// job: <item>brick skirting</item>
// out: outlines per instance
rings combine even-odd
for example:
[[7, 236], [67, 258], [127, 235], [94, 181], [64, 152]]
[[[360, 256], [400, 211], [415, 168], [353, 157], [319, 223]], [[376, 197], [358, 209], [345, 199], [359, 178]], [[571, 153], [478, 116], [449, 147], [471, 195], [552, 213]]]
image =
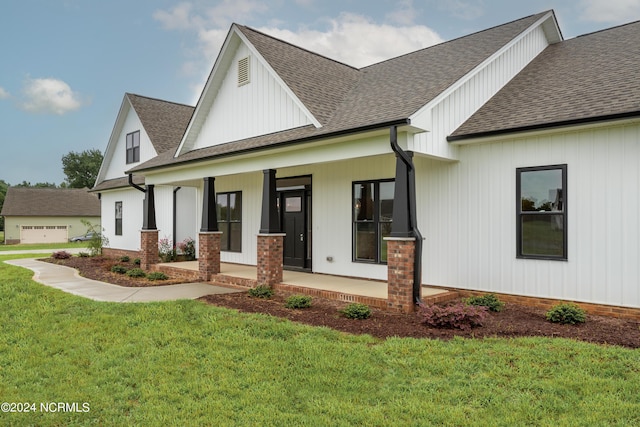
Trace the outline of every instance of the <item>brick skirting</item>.
[[172, 278], [178, 278], [189, 281], [200, 281], [200, 272], [196, 270], [192, 270], [160, 264], [155, 264], [151, 266], [151, 271], [158, 271], [164, 273], [168, 276]]
[[120, 249], [108, 248], [102, 248], [102, 255], [106, 257], [117, 258], [125, 256], [129, 256], [131, 260], [141, 257], [140, 252], [131, 250]]

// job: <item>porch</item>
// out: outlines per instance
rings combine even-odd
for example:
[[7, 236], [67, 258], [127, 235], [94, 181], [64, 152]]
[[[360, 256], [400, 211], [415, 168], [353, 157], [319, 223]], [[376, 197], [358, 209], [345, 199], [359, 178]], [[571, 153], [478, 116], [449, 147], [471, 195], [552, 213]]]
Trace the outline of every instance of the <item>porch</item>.
[[[297, 271], [284, 270], [282, 282], [274, 285], [273, 288], [340, 301], [361, 303], [381, 309], [386, 309], [388, 300], [388, 285], [386, 281], [372, 280]], [[220, 273], [214, 276], [210, 282], [219, 285], [228, 285], [248, 287], [254, 287], [257, 283], [257, 266], [227, 263], [220, 263]], [[156, 264], [155, 268], [168, 274], [180, 277], [198, 277], [199, 271], [198, 261], [189, 261], [187, 262], [164, 263]], [[423, 285], [421, 290], [422, 294], [422, 301], [429, 304], [451, 300], [457, 298], [459, 293], [441, 288], [429, 287]]]

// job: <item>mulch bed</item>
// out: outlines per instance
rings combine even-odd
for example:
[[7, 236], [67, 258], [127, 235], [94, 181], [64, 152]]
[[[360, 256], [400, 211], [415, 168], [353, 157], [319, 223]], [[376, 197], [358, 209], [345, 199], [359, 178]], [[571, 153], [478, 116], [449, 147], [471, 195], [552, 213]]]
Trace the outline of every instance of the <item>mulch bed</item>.
[[[314, 297], [310, 308], [302, 309], [288, 309], [283, 305], [290, 293], [277, 290], [271, 299], [266, 299], [250, 297], [246, 292], [230, 294], [204, 296], [200, 300], [210, 304], [235, 309], [243, 312], [267, 314], [314, 326], [323, 326], [353, 334], [368, 334], [378, 338], [399, 337], [450, 339], [456, 336], [470, 338], [539, 336], [568, 338], [602, 344], [616, 345], [633, 348], [640, 348], [640, 322], [603, 316], [588, 315], [586, 323], [577, 325], [558, 325], [545, 320], [545, 310], [508, 303], [500, 313], [490, 313], [483, 326], [474, 328], [468, 331], [427, 327], [421, 324], [416, 313], [401, 314], [372, 309], [372, 315], [369, 319], [355, 320], [345, 318], [339, 312], [347, 303]], [[88, 258], [73, 257], [66, 260], [46, 260], [78, 269], [82, 276], [124, 286], [151, 286], [184, 283], [184, 280], [175, 279], [159, 282], [151, 282], [144, 279], [132, 279], [126, 276], [110, 272], [111, 266], [117, 264], [134, 267], [133, 263], [125, 263], [112, 259], [100, 257]]]

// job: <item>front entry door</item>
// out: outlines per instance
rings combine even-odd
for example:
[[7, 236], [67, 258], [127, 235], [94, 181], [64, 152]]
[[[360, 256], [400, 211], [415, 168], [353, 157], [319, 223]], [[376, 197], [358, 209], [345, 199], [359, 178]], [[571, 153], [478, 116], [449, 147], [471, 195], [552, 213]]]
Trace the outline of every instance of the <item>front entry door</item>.
[[281, 193], [281, 199], [283, 230], [286, 235], [284, 239], [284, 257], [283, 262], [284, 266], [302, 268], [306, 268], [306, 242], [307, 238], [306, 217], [306, 198], [304, 189], [294, 191], [285, 191]]

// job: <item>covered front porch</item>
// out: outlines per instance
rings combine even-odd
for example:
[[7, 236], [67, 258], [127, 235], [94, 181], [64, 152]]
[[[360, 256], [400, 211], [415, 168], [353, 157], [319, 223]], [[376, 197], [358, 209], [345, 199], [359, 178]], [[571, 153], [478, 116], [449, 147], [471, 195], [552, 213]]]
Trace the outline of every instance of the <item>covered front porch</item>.
[[[377, 308], [387, 308], [388, 292], [388, 285], [386, 281], [373, 280], [298, 271], [283, 270], [282, 282], [273, 285], [273, 288], [340, 301], [363, 303]], [[211, 284], [253, 287], [257, 285], [257, 266], [228, 263], [220, 263], [220, 272], [210, 279]], [[199, 273], [199, 261], [188, 261], [186, 262], [162, 263], [156, 265], [156, 268], [167, 273], [188, 277], [190, 271], [195, 279]], [[451, 300], [457, 297], [459, 293], [442, 288], [430, 287], [422, 285], [421, 290], [423, 302], [429, 304]]]

